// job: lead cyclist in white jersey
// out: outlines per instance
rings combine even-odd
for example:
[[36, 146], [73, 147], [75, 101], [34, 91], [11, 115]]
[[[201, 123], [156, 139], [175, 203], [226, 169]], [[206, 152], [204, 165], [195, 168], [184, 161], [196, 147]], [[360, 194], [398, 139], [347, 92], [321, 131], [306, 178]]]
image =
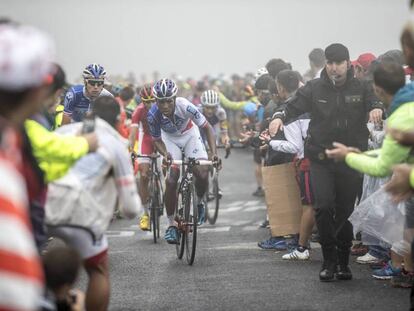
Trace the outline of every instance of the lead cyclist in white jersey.
[[[216, 149], [214, 130], [205, 118], [191, 102], [184, 98], [176, 96], [178, 90], [176, 84], [171, 79], [161, 79], [153, 86], [153, 92], [157, 104], [153, 106], [148, 113], [148, 121], [150, 132], [157, 150], [166, 160], [182, 160], [182, 149], [186, 158], [207, 159], [208, 156], [200, 135], [199, 127], [205, 130], [209, 147], [212, 155], [211, 160], [218, 161]], [[175, 206], [177, 199], [176, 194], [177, 184], [179, 176], [179, 167], [172, 166], [166, 179], [165, 202], [169, 224], [165, 237], [166, 241], [171, 244], [177, 244], [179, 238], [177, 224], [174, 219]], [[202, 199], [208, 187], [208, 167], [202, 166], [198, 166], [194, 168], [195, 184], [198, 199], [199, 213], [199, 222], [204, 223], [205, 213]]]

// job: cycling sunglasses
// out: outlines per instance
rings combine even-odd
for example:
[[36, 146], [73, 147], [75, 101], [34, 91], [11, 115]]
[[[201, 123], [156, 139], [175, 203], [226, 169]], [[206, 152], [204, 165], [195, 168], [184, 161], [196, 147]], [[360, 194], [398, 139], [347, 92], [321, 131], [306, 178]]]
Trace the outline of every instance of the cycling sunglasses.
[[102, 80], [87, 80], [87, 83], [92, 86], [97, 86], [99, 87], [104, 85], [104, 81]]

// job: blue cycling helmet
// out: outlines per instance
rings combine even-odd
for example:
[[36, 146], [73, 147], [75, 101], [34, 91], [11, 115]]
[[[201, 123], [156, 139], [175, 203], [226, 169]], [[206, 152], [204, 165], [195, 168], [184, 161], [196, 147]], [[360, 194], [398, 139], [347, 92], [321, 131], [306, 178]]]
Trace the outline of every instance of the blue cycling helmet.
[[256, 104], [252, 102], [248, 102], [244, 107], [243, 109], [243, 113], [248, 117], [252, 117], [256, 115], [257, 111], [257, 106]]
[[174, 81], [170, 79], [160, 79], [162, 80], [157, 81], [153, 87], [153, 94], [156, 99], [166, 99], [171, 98], [177, 95], [178, 89]]
[[84, 69], [83, 74], [83, 78], [86, 79], [105, 79], [106, 75], [106, 72], [103, 66], [102, 66], [98, 64], [94, 63], [89, 65]]

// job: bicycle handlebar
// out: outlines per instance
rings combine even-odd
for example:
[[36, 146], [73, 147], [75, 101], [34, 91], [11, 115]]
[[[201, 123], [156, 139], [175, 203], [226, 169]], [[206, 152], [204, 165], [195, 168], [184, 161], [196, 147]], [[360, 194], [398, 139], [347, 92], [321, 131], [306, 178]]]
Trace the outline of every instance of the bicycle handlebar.
[[[215, 163], [215, 162], [208, 160], [194, 160], [194, 164], [197, 165], [214, 165]], [[187, 160], [173, 160], [172, 159], [171, 164], [180, 165], [185, 164], [183, 165], [187, 165], [191, 162]]]

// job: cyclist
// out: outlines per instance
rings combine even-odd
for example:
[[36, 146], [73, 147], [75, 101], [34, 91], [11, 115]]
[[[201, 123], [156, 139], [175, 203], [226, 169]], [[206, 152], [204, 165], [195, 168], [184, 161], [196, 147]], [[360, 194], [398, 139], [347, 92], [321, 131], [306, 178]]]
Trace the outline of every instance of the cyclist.
[[[205, 129], [209, 147], [211, 152], [213, 161], [218, 161], [214, 133], [213, 129], [206, 119], [191, 102], [181, 97], [176, 97], [178, 90], [175, 82], [169, 79], [161, 79], [154, 85], [153, 90], [154, 96], [157, 104], [152, 107], [148, 114], [148, 120], [150, 131], [152, 137], [156, 148], [164, 158], [168, 161], [173, 159], [178, 160], [182, 159], [182, 149], [186, 157], [191, 157], [197, 159], [207, 159], [207, 154], [198, 129], [194, 124], [201, 128]], [[179, 175], [179, 167], [172, 166], [168, 173], [166, 181], [165, 202], [169, 226], [166, 231], [165, 238], [169, 244], [177, 244], [179, 239], [177, 224], [174, 218], [175, 205], [177, 201], [176, 192]], [[202, 199], [208, 187], [208, 167], [199, 166], [194, 169], [194, 173], [196, 177], [195, 184], [198, 199], [199, 215], [199, 222], [202, 223], [205, 217], [205, 213]]]
[[76, 85], [69, 89], [65, 96], [64, 103], [64, 110], [62, 124], [67, 124], [73, 122], [77, 122], [82, 121], [85, 115], [90, 109], [91, 102], [100, 96], [112, 96], [112, 94], [104, 88], [106, 73], [105, 68], [98, 64], [94, 63], [86, 67], [83, 72], [84, 84]]
[[[135, 145], [138, 139], [138, 155], [151, 155], [154, 151], [152, 138], [149, 132], [149, 128], [147, 118], [148, 111], [155, 102], [155, 98], [152, 89], [152, 85], [148, 84], [142, 87], [139, 94], [142, 102], [137, 107], [134, 111], [132, 116], [130, 136], [129, 135], [130, 150], [134, 150]], [[150, 223], [148, 205], [149, 196], [148, 185], [149, 182], [150, 158], [140, 158], [138, 169], [140, 173], [139, 187], [139, 192], [142, 201], [144, 212], [140, 219], [139, 226], [141, 230], [148, 231], [150, 227]]]
[[[201, 96], [201, 102], [202, 106], [200, 110], [210, 124], [213, 128], [215, 132], [216, 136], [216, 143], [224, 145], [226, 149], [230, 148], [230, 140], [228, 134], [228, 126], [226, 113], [224, 109], [220, 105], [220, 99], [218, 93], [213, 90], [208, 90], [203, 92]], [[201, 133], [204, 134], [204, 132]]]

